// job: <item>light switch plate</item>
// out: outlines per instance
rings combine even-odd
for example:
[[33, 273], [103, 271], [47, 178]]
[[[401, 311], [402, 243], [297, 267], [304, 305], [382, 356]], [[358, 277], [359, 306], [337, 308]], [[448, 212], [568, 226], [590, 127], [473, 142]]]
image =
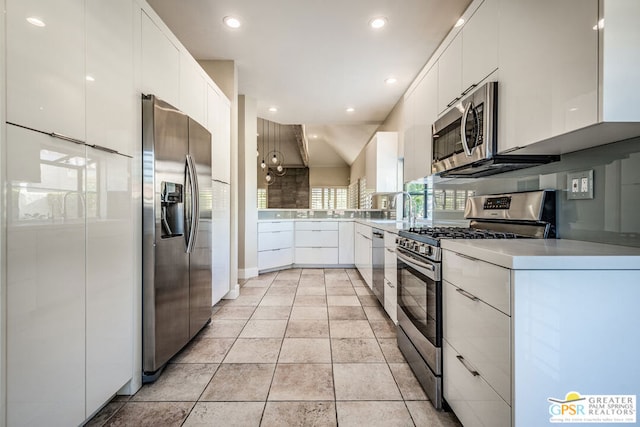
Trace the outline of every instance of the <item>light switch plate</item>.
[[573, 172], [567, 173], [567, 200], [594, 199], [593, 190], [593, 170], [586, 170], [588, 171]]

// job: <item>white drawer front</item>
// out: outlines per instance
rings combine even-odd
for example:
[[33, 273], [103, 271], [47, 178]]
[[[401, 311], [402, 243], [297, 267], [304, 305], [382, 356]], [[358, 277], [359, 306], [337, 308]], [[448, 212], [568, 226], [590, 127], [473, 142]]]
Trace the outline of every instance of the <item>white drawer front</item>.
[[258, 266], [259, 270], [262, 270], [280, 267], [284, 267], [293, 264], [293, 249], [288, 248], [286, 249], [279, 249], [267, 251], [258, 252]]
[[450, 251], [443, 251], [442, 268], [442, 275], [443, 279], [465, 290], [481, 299], [490, 305], [509, 315], [510, 315], [510, 270], [505, 268]]
[[459, 354], [447, 341], [443, 339], [443, 395], [463, 425], [468, 426], [511, 426], [511, 408], [486, 382], [481, 375], [475, 376], [469, 371], [475, 369], [469, 362], [464, 361], [469, 369], [457, 358]]
[[328, 247], [337, 248], [339, 239], [339, 231], [304, 230], [298, 230], [295, 236], [296, 247]]
[[355, 226], [355, 232], [363, 235], [367, 237], [371, 238], [372, 228], [369, 226], [358, 223], [356, 223]]
[[339, 227], [339, 223], [336, 221], [295, 221], [295, 227], [296, 231], [301, 230], [333, 230], [337, 231]]
[[295, 248], [295, 264], [321, 264], [334, 265], [338, 264], [338, 248], [310, 248]]
[[275, 249], [291, 248], [293, 245], [293, 231], [274, 231], [272, 232], [263, 232], [258, 234], [258, 251], [270, 250]]
[[393, 322], [397, 324], [397, 289], [396, 285], [385, 278], [384, 299], [384, 306], [385, 310]]
[[293, 231], [293, 221], [275, 221], [271, 222], [258, 222], [258, 232], [284, 231]]
[[479, 300], [473, 301], [470, 295], [466, 296], [450, 283], [443, 281], [443, 330], [444, 338], [466, 359], [476, 368], [481, 375], [498, 393], [507, 403], [511, 404], [511, 362], [510, 339], [510, 317]]

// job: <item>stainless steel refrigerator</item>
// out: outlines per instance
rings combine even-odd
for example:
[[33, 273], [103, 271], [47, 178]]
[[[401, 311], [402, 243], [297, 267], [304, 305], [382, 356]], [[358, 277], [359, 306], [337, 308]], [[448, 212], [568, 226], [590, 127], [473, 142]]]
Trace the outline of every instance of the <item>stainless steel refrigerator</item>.
[[179, 351], [210, 321], [212, 304], [212, 261], [211, 222], [212, 218], [211, 161], [211, 134], [198, 123], [174, 107], [152, 95], [143, 95], [142, 103], [143, 121], [143, 249], [143, 375], [145, 381], [154, 381], [167, 361]]

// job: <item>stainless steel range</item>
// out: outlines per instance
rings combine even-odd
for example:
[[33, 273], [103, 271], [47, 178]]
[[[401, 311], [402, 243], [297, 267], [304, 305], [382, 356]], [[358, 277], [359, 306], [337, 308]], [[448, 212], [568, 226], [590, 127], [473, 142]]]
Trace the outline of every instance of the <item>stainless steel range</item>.
[[556, 208], [556, 197], [554, 191], [543, 190], [539, 191], [495, 195], [475, 196], [467, 200], [465, 216], [470, 222], [469, 227], [416, 227], [400, 231], [397, 240], [398, 284], [398, 345], [436, 409], [442, 409], [442, 322], [441, 239], [492, 239], [515, 238], [555, 238]]

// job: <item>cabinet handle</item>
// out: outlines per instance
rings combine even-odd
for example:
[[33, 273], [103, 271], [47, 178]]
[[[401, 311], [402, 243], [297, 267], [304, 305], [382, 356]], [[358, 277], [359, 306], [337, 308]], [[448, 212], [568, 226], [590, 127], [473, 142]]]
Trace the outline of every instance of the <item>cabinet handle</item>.
[[477, 371], [470, 368], [462, 355], [457, 355], [456, 357], [465, 368], [475, 377], [481, 375]]
[[389, 248], [385, 248], [388, 252], [393, 253], [395, 253], [395, 250]]
[[478, 85], [474, 83], [475, 84], [470, 85], [467, 89], [463, 91], [461, 95], [463, 96], [470, 92], [472, 90]]
[[88, 145], [91, 147], [97, 150], [98, 150], [113, 154], [118, 154], [118, 151], [109, 148], [93, 144], [95, 145]]
[[456, 98], [451, 101], [451, 102], [447, 104], [447, 107], [451, 107], [452, 106], [461, 99], [459, 98], [461, 97], [456, 97]]
[[85, 145], [85, 142], [71, 137], [53, 132], [48, 135], [52, 137], [58, 139], [59, 139], [70, 142], [80, 145]]
[[455, 253], [457, 256], [471, 261], [478, 261], [478, 259], [470, 256], [458, 253]]
[[480, 300], [479, 298], [468, 292], [460, 288], [456, 288], [456, 292], [457, 292], [475, 302]]

